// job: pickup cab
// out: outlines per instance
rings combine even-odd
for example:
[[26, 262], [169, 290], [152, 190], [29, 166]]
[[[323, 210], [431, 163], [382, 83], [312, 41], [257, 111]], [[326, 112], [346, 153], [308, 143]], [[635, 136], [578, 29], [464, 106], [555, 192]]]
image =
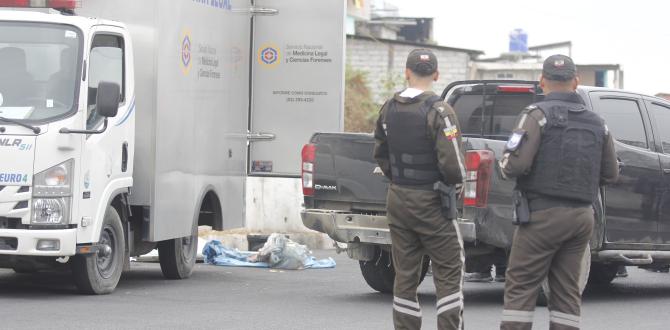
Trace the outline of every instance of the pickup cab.
[[[664, 126], [670, 124], [670, 104], [667, 100], [626, 91], [580, 86], [577, 91], [585, 100], [588, 108], [603, 117], [614, 137], [621, 174], [618, 183], [603, 188], [594, 207], [596, 226], [590, 245], [590, 275], [588, 279], [590, 284], [608, 284], [614, 279], [619, 265], [666, 265], [670, 262], [670, 132]], [[382, 292], [391, 292], [394, 274], [389, 248], [391, 243], [385, 212], [386, 193], [389, 182], [378, 170], [372, 155], [374, 140], [372, 134], [335, 133], [316, 133], [302, 150], [303, 188], [305, 208], [301, 213], [303, 222], [307, 227], [327, 234], [337, 242], [346, 243], [348, 256], [360, 261], [363, 277], [372, 288]], [[482, 81], [452, 82], [441, 95], [454, 108], [461, 124], [466, 163], [467, 177], [458, 221], [465, 245], [466, 259], [485, 259], [492, 263], [506, 263], [505, 254], [495, 252], [510, 249], [514, 230], [512, 204], [512, 191], [516, 181], [502, 179], [498, 162], [518, 115], [526, 106], [543, 98], [543, 92], [536, 81]]]

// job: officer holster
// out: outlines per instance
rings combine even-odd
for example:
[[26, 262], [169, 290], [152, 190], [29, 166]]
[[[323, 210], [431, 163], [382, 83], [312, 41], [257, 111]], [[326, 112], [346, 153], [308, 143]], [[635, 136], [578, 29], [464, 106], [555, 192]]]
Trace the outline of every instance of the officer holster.
[[513, 224], [518, 225], [524, 225], [530, 223], [530, 210], [529, 203], [527, 197], [524, 192], [516, 188], [513, 192], [514, 214], [513, 220]]
[[440, 194], [442, 210], [443, 215], [448, 219], [458, 219], [457, 200], [457, 188], [453, 185], [448, 185], [441, 181], [434, 182], [433, 190], [439, 192]]

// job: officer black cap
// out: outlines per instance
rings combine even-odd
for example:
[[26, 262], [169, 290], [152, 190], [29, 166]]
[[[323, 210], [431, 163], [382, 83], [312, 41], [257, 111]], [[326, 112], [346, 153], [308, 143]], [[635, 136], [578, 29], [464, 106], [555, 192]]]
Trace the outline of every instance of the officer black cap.
[[557, 54], [549, 57], [544, 61], [542, 74], [545, 79], [557, 81], [567, 81], [571, 80], [575, 78], [577, 72], [576, 67], [573, 61], [570, 57], [563, 55]]
[[427, 49], [416, 49], [411, 51], [407, 58], [406, 67], [410, 69], [413, 72], [421, 76], [427, 76], [431, 75], [437, 71], [438, 65], [437, 59], [435, 55], [431, 50]]

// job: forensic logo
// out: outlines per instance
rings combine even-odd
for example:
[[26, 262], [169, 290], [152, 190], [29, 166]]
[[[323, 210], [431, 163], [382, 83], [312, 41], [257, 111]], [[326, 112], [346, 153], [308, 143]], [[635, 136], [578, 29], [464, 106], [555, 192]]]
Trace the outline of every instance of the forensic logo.
[[190, 31], [185, 30], [183, 34], [182, 39], [180, 50], [180, 60], [182, 71], [184, 75], [188, 75], [192, 66], [192, 43]]
[[258, 63], [266, 67], [276, 67], [280, 63], [280, 59], [281, 55], [279, 48], [274, 45], [268, 44], [269, 45], [264, 45], [259, 48], [258, 53]]

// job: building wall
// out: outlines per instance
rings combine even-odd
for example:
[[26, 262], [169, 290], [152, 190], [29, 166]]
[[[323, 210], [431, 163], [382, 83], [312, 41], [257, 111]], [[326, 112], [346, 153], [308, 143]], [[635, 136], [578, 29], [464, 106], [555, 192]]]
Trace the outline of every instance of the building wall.
[[[392, 81], [396, 82], [396, 87], [392, 89], [398, 91], [404, 87], [404, 73], [406, 58], [410, 51], [418, 46], [365, 39], [347, 38], [347, 64], [353, 68], [367, 72], [368, 84], [371, 90], [375, 102], [382, 103], [390, 88], [386, 86], [390, 76]], [[435, 93], [440, 94], [448, 84], [455, 81], [469, 79], [469, 70], [470, 56], [466, 51], [450, 50], [427, 45], [421, 47], [432, 49], [438, 59], [439, 70], [441, 75], [439, 80], [434, 86]]]
[[581, 85], [590, 86], [595, 86], [596, 84], [595, 72], [594, 70], [590, 70], [582, 69], [583, 70], [579, 70], [580, 81]]
[[578, 71], [580, 78], [580, 84], [588, 86], [596, 86], [596, 76], [598, 71], [606, 71], [606, 78], [604, 82], [604, 86], [598, 86], [601, 87], [617, 88], [621, 89], [624, 88], [623, 81], [623, 75], [622, 71], [618, 70], [611, 70], [606, 68], [590, 67], [580, 67], [578, 64]]

